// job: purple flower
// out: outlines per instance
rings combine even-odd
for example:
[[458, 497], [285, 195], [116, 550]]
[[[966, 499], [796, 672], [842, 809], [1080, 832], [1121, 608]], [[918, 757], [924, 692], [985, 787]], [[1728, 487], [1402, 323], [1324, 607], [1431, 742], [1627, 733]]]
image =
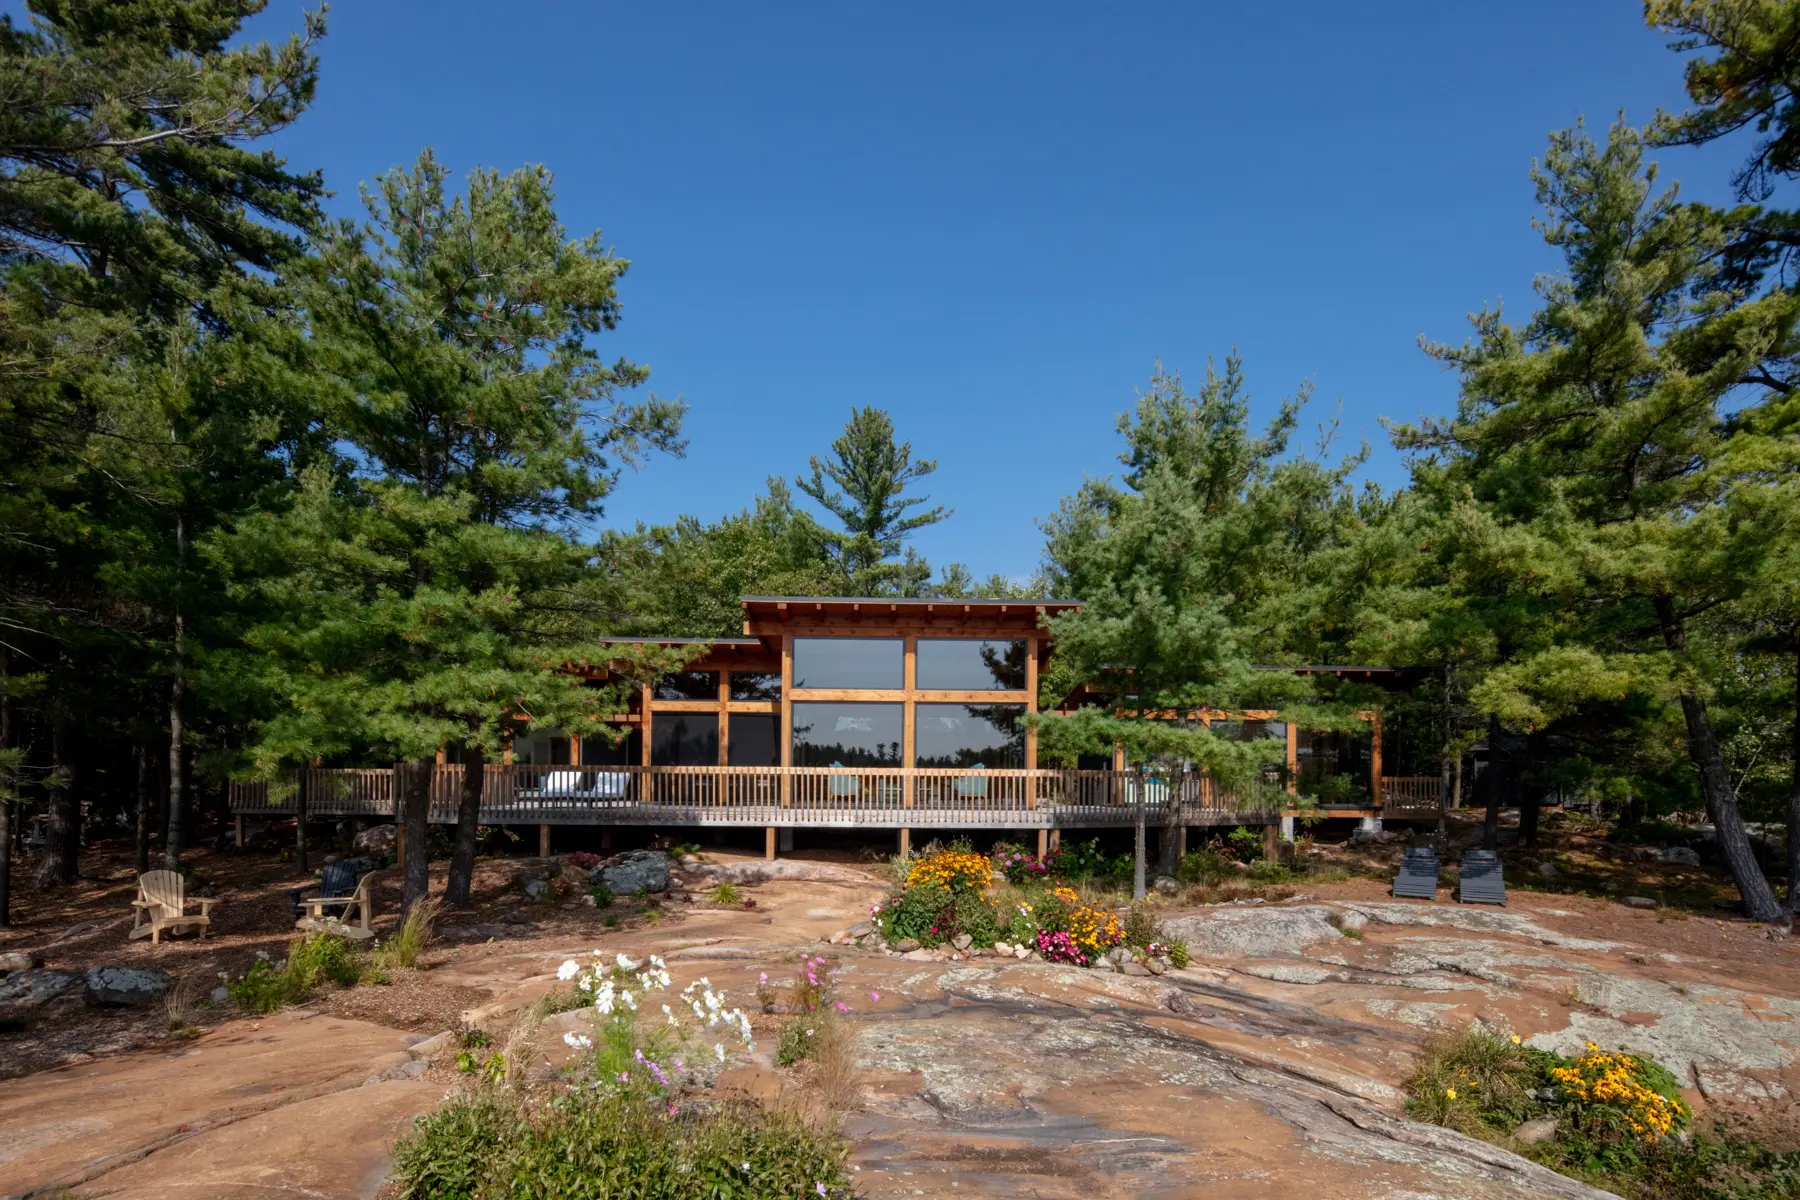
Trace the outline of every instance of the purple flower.
[[880, 1001], [880, 995], [878, 992], [872, 991], [870, 995], [872, 1001]]

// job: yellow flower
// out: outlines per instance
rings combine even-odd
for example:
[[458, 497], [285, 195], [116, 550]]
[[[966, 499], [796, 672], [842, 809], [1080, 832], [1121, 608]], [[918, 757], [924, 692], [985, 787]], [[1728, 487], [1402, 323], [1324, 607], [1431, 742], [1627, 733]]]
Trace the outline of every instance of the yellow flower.
[[1445, 1089], [1445, 1095], [1448, 1099], [1455, 1100], [1457, 1095], [1455, 1088]]
[[1515, 1034], [1511, 1038], [1512, 1044], [1517, 1045], [1522, 1044], [1519, 1035]]

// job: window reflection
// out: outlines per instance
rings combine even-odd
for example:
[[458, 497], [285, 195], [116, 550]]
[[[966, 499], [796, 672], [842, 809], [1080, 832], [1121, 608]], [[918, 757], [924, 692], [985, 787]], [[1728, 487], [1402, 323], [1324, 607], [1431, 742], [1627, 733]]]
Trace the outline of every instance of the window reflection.
[[1351, 731], [1298, 730], [1296, 736], [1297, 763], [1300, 791], [1326, 804], [1341, 803], [1368, 804], [1371, 799], [1372, 733], [1366, 729]]
[[793, 683], [796, 688], [899, 689], [904, 686], [904, 644], [903, 639], [843, 637], [805, 637], [793, 639]]
[[793, 765], [807, 767], [835, 766], [884, 767], [900, 766], [903, 741], [903, 705], [892, 703], [797, 702], [792, 705], [793, 739]]
[[779, 726], [780, 717], [776, 714], [748, 713], [731, 713], [729, 717], [728, 765], [750, 767], [770, 767], [780, 765]]
[[652, 736], [651, 763], [657, 766], [718, 766], [719, 723], [717, 713], [664, 712], [654, 714], [651, 724]]
[[584, 735], [581, 740], [581, 765], [598, 765], [619, 766], [636, 765], [642, 762], [642, 738], [640, 730], [633, 727], [623, 741], [616, 743], [601, 735]]
[[918, 704], [915, 713], [915, 763], [922, 768], [955, 768], [1018, 769], [1024, 767], [1024, 731], [1020, 722], [1025, 710], [1023, 705]]
[[718, 672], [693, 670], [676, 672], [658, 679], [653, 686], [653, 698], [660, 700], [718, 700]]
[[729, 699], [736, 701], [772, 701], [781, 699], [781, 677], [780, 673], [731, 671], [728, 675]]
[[916, 643], [915, 685], [920, 689], [969, 691], [978, 690], [1023, 690], [1026, 686], [1029, 643], [1023, 639], [919, 638]]
[[1265, 782], [1274, 783], [1280, 782], [1286, 774], [1285, 756], [1285, 743], [1287, 735], [1287, 722], [1265, 719], [1241, 719], [1237, 720], [1214, 720], [1210, 722], [1210, 729], [1215, 735], [1228, 740], [1243, 742], [1253, 742], [1265, 739], [1279, 740], [1283, 745], [1283, 752], [1278, 760], [1266, 764], [1260, 775]]

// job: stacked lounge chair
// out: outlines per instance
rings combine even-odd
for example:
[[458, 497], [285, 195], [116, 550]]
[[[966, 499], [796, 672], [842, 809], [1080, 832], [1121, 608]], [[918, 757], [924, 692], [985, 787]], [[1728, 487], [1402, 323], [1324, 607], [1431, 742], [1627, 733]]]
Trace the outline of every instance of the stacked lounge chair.
[[1463, 859], [1458, 899], [1464, 903], [1493, 903], [1505, 906], [1507, 901], [1502, 872], [1502, 864], [1496, 851], [1472, 850], [1466, 852]]
[[1428, 847], [1416, 847], [1405, 850], [1399, 874], [1392, 884], [1392, 894], [1396, 897], [1407, 897], [1431, 900], [1436, 898], [1439, 865], [1435, 849]]

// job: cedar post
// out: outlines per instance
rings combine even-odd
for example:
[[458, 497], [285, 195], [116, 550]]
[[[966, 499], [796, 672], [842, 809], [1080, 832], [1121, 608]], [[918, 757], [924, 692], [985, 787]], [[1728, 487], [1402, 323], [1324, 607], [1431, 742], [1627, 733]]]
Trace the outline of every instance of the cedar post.
[[773, 861], [776, 857], [777, 835], [777, 827], [773, 825], [765, 826], [765, 858]]
[[243, 850], [245, 842], [245, 821], [244, 816], [240, 813], [234, 816], [234, 826], [236, 847], [239, 851]]
[[539, 858], [546, 858], [550, 857], [551, 831], [551, 826], [547, 823], [539, 823]]
[[901, 827], [898, 832], [899, 834], [899, 852], [902, 857], [907, 857], [910, 853], [910, 829], [907, 827]]
[[1037, 854], [1040, 859], [1044, 858], [1047, 852], [1048, 834], [1048, 830], [1040, 828], [1037, 835]]
[[1278, 852], [1279, 825], [1272, 823], [1264, 826], [1263, 847], [1263, 855], [1266, 861], [1273, 862], [1277, 860]]
[[[916, 708], [914, 697], [916, 686], [916, 658], [917, 638], [913, 634], [904, 637], [903, 676], [903, 741], [901, 761], [903, 770], [902, 789], [903, 809], [912, 809], [915, 805], [916, 783]], [[910, 844], [910, 826], [903, 826], [901, 832], [903, 854], [908, 852]]]

